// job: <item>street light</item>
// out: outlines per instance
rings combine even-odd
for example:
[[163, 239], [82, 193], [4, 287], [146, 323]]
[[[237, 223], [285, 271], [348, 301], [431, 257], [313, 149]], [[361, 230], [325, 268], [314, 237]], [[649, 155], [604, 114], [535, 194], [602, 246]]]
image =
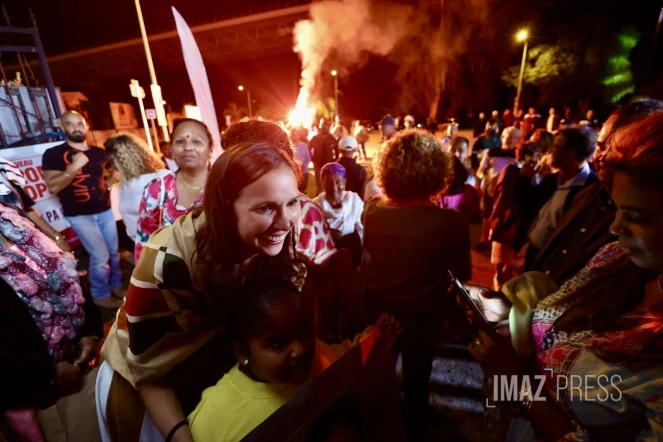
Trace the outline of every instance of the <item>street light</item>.
[[[247, 98], [249, 117], [252, 115], [251, 99], [250, 92], [247, 88], [246, 92], [247, 94]], [[239, 85], [238, 88], [239, 91], [243, 91], [246, 89], [241, 85]]]
[[522, 42], [527, 40], [528, 35], [528, 31], [526, 30], [522, 30], [518, 32], [516, 37], [519, 42]]
[[517, 93], [514, 104], [514, 117], [518, 112], [521, 93], [526, 60], [527, 56], [528, 44], [528, 31], [525, 29], [519, 31], [516, 35], [516, 40], [519, 42], [524, 42], [522, 59], [520, 73], [518, 82]]
[[330, 74], [334, 77], [335, 93], [335, 103], [334, 118], [338, 117], [338, 73], [336, 70], [332, 70]]
[[155, 71], [152, 58], [140, 4], [140, 0], [135, 0], [135, 4], [143, 43], [151, 81], [151, 91], [153, 99], [153, 103], [156, 111], [159, 124], [161, 126], [163, 133], [163, 137], [165, 141], [170, 141], [164, 107], [161, 93], [161, 89], [157, 82]]

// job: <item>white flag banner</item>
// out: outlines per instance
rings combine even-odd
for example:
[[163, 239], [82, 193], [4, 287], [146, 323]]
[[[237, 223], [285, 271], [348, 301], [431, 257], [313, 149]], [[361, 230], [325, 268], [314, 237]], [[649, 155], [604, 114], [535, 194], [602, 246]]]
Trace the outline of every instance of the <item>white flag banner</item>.
[[172, 7], [178, 33], [180, 38], [184, 60], [194, 93], [197, 107], [199, 108], [202, 120], [208, 127], [212, 135], [214, 145], [211, 159], [213, 163], [221, 153], [221, 148], [220, 133], [212, 96], [206, 71], [201, 54], [194, 37], [189, 27], [186, 22], [176, 9]]

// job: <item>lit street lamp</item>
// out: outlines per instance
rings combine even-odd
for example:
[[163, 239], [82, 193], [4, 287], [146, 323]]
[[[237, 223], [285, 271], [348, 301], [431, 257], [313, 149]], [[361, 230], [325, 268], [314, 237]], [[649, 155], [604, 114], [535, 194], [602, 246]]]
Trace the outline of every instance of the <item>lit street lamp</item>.
[[[251, 97], [250, 92], [247, 88], [246, 90], [247, 96], [248, 110], [249, 116], [250, 118], [252, 114]], [[245, 88], [241, 85], [237, 87], [239, 91], [244, 91]]]
[[157, 114], [157, 118], [163, 132], [163, 137], [165, 141], [170, 141], [168, 130], [166, 117], [161, 93], [161, 89], [157, 82], [155, 71], [145, 27], [141, 8], [140, 4], [140, 0], [135, 0], [135, 4], [143, 43], [151, 81], [151, 91], [153, 99], [153, 103]]
[[332, 70], [330, 74], [334, 77], [335, 93], [335, 104], [334, 117], [335, 119], [338, 115], [338, 73], [336, 70]]
[[519, 107], [523, 79], [526, 61], [527, 56], [528, 44], [528, 32], [525, 28], [517, 33], [516, 38], [517, 42], [524, 42], [522, 59], [520, 73], [518, 82], [517, 93], [514, 104], [514, 115], [516, 115], [518, 111]]

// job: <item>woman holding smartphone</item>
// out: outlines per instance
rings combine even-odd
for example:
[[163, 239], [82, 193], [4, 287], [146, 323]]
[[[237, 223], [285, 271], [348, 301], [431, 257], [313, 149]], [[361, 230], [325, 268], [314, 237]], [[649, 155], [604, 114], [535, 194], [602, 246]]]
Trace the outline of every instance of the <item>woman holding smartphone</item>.
[[[514, 415], [504, 417], [510, 420], [506, 440], [582, 441], [589, 440], [659, 440], [663, 435], [663, 276], [663, 182], [659, 179], [663, 171], [663, 114], [659, 113], [619, 129], [608, 141], [608, 149], [602, 161], [611, 183], [611, 196], [618, 210], [610, 229], [620, 240], [604, 246], [579, 273], [566, 282], [558, 291], [539, 300], [521, 323], [527, 327], [512, 327], [512, 342], [489, 336], [483, 330], [468, 348], [490, 378], [515, 377], [519, 393]], [[500, 300], [502, 313], [508, 302], [491, 291], [487, 297]], [[506, 315], [485, 311], [495, 319], [503, 319]], [[539, 388], [538, 379], [546, 379], [540, 392], [532, 393]], [[569, 388], [570, 380], [574, 381], [574, 388]]]

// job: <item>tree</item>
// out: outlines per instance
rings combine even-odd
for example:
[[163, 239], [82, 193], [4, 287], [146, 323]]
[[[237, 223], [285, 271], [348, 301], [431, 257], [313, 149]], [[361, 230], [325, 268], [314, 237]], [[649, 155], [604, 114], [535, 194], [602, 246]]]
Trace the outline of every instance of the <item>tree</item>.
[[628, 27], [618, 37], [619, 42], [614, 51], [607, 60], [606, 75], [603, 81], [603, 85], [606, 86], [605, 93], [610, 102], [616, 105], [621, 104], [624, 99], [635, 92], [635, 88], [631, 66], [630, 55], [637, 44], [640, 37], [635, 29]]
[[[529, 50], [523, 77], [523, 83], [540, 87], [544, 87], [549, 85], [559, 76], [572, 74], [578, 66], [578, 60], [572, 51], [565, 47], [560, 46], [540, 45]], [[502, 79], [510, 86], [517, 87], [520, 73], [520, 66], [512, 66], [503, 74]]]
[[[556, 44], [541, 44], [534, 47], [529, 50], [523, 77], [523, 91], [530, 90], [529, 98], [526, 93], [523, 102], [534, 102], [558, 105], [585, 100], [597, 95], [602, 88], [600, 79], [604, 69], [605, 61], [602, 49], [594, 45], [585, 45], [581, 42], [561, 41]], [[517, 88], [520, 69], [520, 64], [509, 67], [503, 74], [502, 79], [507, 85]]]

